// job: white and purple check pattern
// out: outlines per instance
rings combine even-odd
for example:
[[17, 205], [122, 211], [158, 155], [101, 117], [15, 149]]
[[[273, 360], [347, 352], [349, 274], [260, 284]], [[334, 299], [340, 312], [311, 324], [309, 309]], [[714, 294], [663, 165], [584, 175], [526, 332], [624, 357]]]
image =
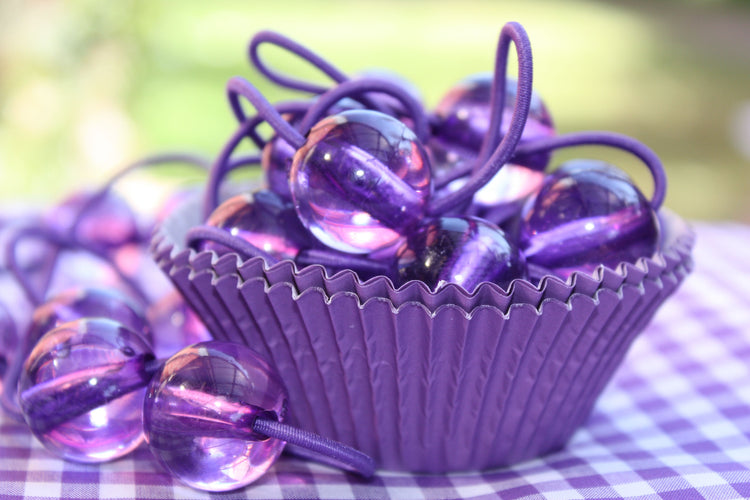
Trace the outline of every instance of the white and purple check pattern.
[[675, 296], [666, 302], [645, 332], [637, 340], [587, 422], [562, 452], [506, 469], [434, 477], [380, 471], [373, 481], [365, 481], [320, 465], [289, 458], [281, 459], [258, 483], [232, 494], [204, 494], [179, 485], [161, 470], [144, 446], [131, 456], [107, 465], [91, 466], [66, 463], [49, 455], [30, 435], [25, 427], [0, 415], [0, 499], [91, 499], [252, 498], [267, 499], [306, 498], [349, 499], [390, 498], [427, 499], [497, 498], [610, 499], [750, 499], [750, 260], [745, 257], [750, 240], [750, 226], [697, 224], [696, 269]]

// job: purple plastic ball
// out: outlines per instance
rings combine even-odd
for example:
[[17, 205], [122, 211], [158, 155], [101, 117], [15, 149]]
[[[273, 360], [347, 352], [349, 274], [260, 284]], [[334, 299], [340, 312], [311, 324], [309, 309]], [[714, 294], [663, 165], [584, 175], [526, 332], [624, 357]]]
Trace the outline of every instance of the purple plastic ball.
[[471, 293], [481, 282], [492, 282], [505, 287], [514, 279], [525, 277], [526, 268], [524, 259], [518, 248], [500, 228], [482, 219], [471, 217], [442, 217], [426, 223], [407, 239], [407, 243], [397, 253], [400, 283], [418, 279], [432, 289], [436, 289], [447, 283], [456, 283]]
[[601, 265], [613, 268], [623, 261], [633, 263], [642, 257], [650, 257], [658, 250], [659, 232], [658, 218], [648, 201], [624, 172], [604, 162], [577, 160], [564, 165], [547, 177], [539, 192], [524, 205], [520, 227], [520, 242], [528, 262], [546, 272], [566, 278], [575, 271], [591, 272]]
[[[277, 194], [268, 190], [260, 190], [251, 195], [245, 194], [237, 195], [223, 202], [209, 217], [207, 224], [224, 229], [234, 236], [241, 238], [266, 253], [279, 259], [293, 259], [300, 250], [314, 245], [315, 241], [300, 222], [293, 205], [285, 201]], [[221, 244], [206, 240], [199, 245], [199, 250], [213, 250], [221, 255], [232, 251]]]
[[243, 487], [264, 474], [283, 450], [285, 442], [255, 433], [252, 428], [255, 419], [259, 417], [281, 421], [285, 418], [288, 396], [283, 383], [269, 365], [253, 351], [242, 345], [215, 341], [202, 343], [185, 348], [170, 358], [149, 386], [144, 406], [143, 422], [146, 439], [153, 453], [168, 471], [191, 487], [211, 491], [225, 491]]
[[[442, 99], [437, 106], [434, 113], [433, 137], [428, 145], [432, 153], [436, 172], [446, 172], [456, 167], [463, 161], [472, 161], [479, 152], [489, 127], [491, 111], [490, 104], [493, 74], [484, 73], [472, 76], [454, 86]], [[550, 136], [555, 134], [553, 122], [545, 104], [537, 93], [533, 91], [531, 99], [531, 107], [521, 139], [521, 143], [531, 140]], [[517, 81], [509, 76], [506, 81], [501, 137], [507, 132], [511, 119], [517, 91]], [[549, 163], [550, 153], [541, 153], [514, 159], [516, 164], [537, 170], [544, 170]]]
[[412, 131], [396, 118], [374, 111], [355, 109], [322, 120], [310, 131], [307, 142], [296, 152], [291, 173], [291, 191], [299, 216], [305, 226], [324, 244], [339, 251], [351, 253], [367, 253], [393, 244], [405, 230], [419, 223], [432, 189], [430, 166], [424, 149]]
[[123, 456], [138, 446], [142, 440], [141, 410], [146, 386], [150, 376], [145, 366], [154, 358], [148, 345], [138, 334], [116, 322], [100, 319], [81, 319], [61, 325], [45, 335], [37, 344], [26, 361], [19, 383], [19, 401], [24, 417], [32, 432], [47, 449], [65, 459], [81, 462], [102, 462]]

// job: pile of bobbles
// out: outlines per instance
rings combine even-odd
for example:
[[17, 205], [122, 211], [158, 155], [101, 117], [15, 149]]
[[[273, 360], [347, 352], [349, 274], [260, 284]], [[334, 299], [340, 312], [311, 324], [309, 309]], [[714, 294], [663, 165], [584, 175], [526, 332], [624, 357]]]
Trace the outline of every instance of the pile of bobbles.
[[[531, 45], [522, 26], [510, 22], [501, 30], [493, 74], [471, 77], [450, 90], [432, 113], [426, 112], [413, 85], [385, 71], [350, 78], [315, 53], [279, 34], [262, 31], [251, 40], [248, 53], [256, 69], [276, 84], [308, 94], [308, 99], [270, 104], [250, 81], [236, 76], [227, 85], [228, 100], [239, 124], [213, 165], [202, 203], [186, 204], [162, 224], [152, 239], [152, 255], [216, 338], [248, 344], [276, 365], [294, 402], [291, 422], [372, 454], [379, 466], [394, 469], [433, 472], [489, 468], [531, 458], [561, 447], [584, 420], [632, 341], [691, 269], [692, 233], [677, 216], [661, 208], [666, 190], [665, 172], [656, 154], [637, 140], [607, 131], [557, 135], [546, 106], [532, 88]], [[598, 160], [574, 160], [551, 170], [551, 152], [580, 145], [600, 145], [622, 149], [638, 157], [653, 175], [654, 192], [649, 200], [620, 169]], [[272, 43], [309, 61], [336, 82], [330, 89], [275, 72], [260, 57], [259, 46]], [[251, 163], [263, 166], [264, 186], [250, 194], [224, 181], [228, 171]], [[518, 53], [518, 79], [507, 77], [507, 56], [512, 44]], [[239, 157], [238, 146], [248, 140], [257, 146], [258, 154]], [[264, 139], [257, 127], [269, 124], [273, 135]]]

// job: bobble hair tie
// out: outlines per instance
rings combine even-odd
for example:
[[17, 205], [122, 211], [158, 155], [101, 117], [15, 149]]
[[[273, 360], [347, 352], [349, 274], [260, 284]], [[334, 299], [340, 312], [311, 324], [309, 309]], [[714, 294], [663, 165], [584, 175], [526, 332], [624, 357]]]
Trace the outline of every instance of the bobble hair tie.
[[[225, 491], [243, 487], [260, 477], [273, 464], [287, 444], [293, 453], [369, 477], [375, 472], [373, 459], [345, 445], [284, 423], [288, 406], [286, 389], [273, 368], [247, 347], [223, 342], [204, 342], [187, 347], [165, 361], [156, 360], [149, 342], [151, 331], [139, 307], [150, 302], [142, 287], [112, 261], [109, 252], [97, 243], [66, 236], [47, 226], [19, 228], [11, 237], [5, 250], [9, 270], [35, 308], [34, 318], [4, 378], [3, 407], [9, 415], [26, 422], [30, 430], [49, 451], [67, 460], [91, 463], [107, 461], [126, 455], [145, 440], [165, 469], [190, 486], [209, 491]], [[51, 254], [57, 259], [62, 249], [83, 251], [108, 264], [137, 300], [108, 290], [82, 289], [67, 291], [45, 302], [46, 291], [38, 291], [18, 259], [18, 246], [27, 239], [41, 240], [53, 247]], [[83, 205], [72, 226], [94, 210], [117, 179], [140, 167], [193, 157], [162, 155], [141, 161], [120, 172]], [[195, 357], [198, 367], [184, 360]], [[42, 283], [47, 287], [52, 277], [46, 276]], [[183, 380], [176, 386], [169, 385], [178, 379]], [[243, 166], [246, 158], [234, 163]]]

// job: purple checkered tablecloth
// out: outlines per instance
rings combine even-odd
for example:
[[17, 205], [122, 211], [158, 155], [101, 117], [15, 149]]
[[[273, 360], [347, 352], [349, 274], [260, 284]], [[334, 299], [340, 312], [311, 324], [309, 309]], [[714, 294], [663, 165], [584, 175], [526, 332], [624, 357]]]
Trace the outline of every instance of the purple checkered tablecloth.
[[656, 499], [727, 499], [750, 498], [750, 263], [745, 246], [750, 244], [750, 227], [731, 224], [697, 224], [696, 269], [677, 293], [660, 310], [651, 324], [633, 345], [625, 361], [598, 402], [592, 415], [563, 451], [506, 469], [438, 476], [426, 476], [380, 471], [372, 481], [361, 480], [327, 467], [284, 457], [258, 482], [245, 489], [227, 494], [207, 494], [182, 486], [161, 470], [144, 446], [129, 457], [99, 467], [67, 463], [52, 457], [32, 438], [25, 427], [0, 414], [0, 499], [260, 498], [265, 499], [463, 498]]

